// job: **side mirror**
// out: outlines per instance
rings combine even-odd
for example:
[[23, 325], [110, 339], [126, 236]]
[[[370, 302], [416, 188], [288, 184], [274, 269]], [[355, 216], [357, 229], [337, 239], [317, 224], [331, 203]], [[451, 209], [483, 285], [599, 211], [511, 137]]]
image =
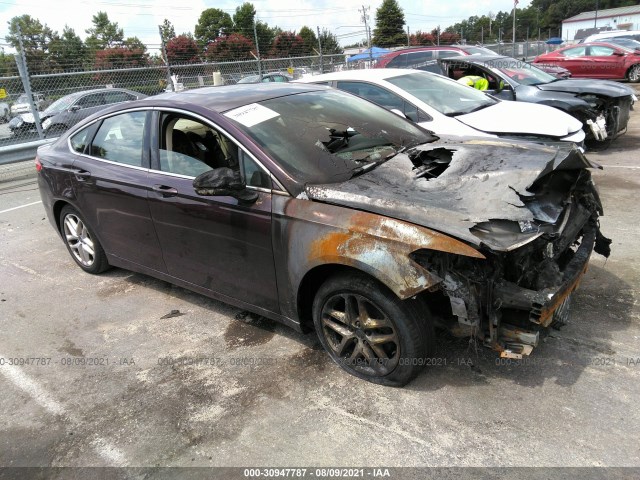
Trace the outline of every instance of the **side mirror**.
[[625, 56], [625, 53], [619, 51], [615, 51], [614, 50], [613, 55], [618, 56]]
[[70, 113], [71, 112], [75, 112], [79, 110], [80, 110], [80, 106], [76, 105], [74, 105], [69, 108]]
[[239, 171], [235, 171], [227, 167], [222, 167], [204, 172], [194, 179], [193, 186], [197, 194], [203, 196], [231, 196], [244, 203], [254, 203], [258, 198], [258, 193], [252, 190], [248, 190], [241, 177]]

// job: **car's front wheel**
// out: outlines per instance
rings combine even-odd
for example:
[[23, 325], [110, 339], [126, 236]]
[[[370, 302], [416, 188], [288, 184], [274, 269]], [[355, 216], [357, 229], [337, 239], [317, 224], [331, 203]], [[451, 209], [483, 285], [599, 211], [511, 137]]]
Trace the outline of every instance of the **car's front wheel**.
[[75, 262], [86, 272], [94, 274], [100, 273], [110, 268], [105, 253], [95, 235], [90, 229], [77, 210], [70, 206], [66, 206], [61, 210], [60, 221], [60, 229], [67, 248]]
[[631, 82], [636, 82], [634, 83], [640, 82], [640, 64], [636, 64], [631, 67], [628, 72], [628, 80]]
[[400, 300], [390, 291], [374, 279], [363, 274], [349, 272], [330, 277], [320, 288], [313, 303], [313, 314], [315, 329], [323, 346], [335, 362], [349, 373], [371, 382], [391, 386], [403, 386], [418, 374], [433, 352], [434, 332], [431, 320], [426, 309], [418, 308], [417, 300]]

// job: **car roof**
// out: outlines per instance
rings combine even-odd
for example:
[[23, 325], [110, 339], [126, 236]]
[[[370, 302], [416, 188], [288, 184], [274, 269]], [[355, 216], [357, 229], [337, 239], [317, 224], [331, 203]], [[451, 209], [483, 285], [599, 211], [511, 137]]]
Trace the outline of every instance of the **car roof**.
[[432, 73], [413, 69], [400, 69], [390, 68], [388, 69], [375, 69], [351, 70], [335, 72], [307, 77], [295, 81], [292, 83], [311, 83], [324, 81], [343, 80], [381, 80], [407, 74], [421, 74], [436, 75]]
[[142, 105], [159, 100], [166, 101], [174, 101], [182, 105], [197, 105], [219, 113], [227, 111], [238, 107], [271, 99], [305, 92], [327, 90], [324, 86], [296, 84], [290, 82], [282, 83], [274, 83], [242, 84], [223, 86], [205, 87], [177, 92], [169, 92], [146, 98], [140, 101]]
[[[71, 93], [65, 96], [69, 98], [76, 98], [87, 94], [98, 93], [108, 91], [118, 91], [125, 92], [138, 95], [142, 95], [140, 93], [132, 91], [127, 89], [121, 88], [108, 88], [104, 87], [106, 88], [101, 88], [86, 90], [79, 91]], [[60, 97], [63, 98], [65, 97]]]
[[470, 55], [468, 56], [462, 56], [452, 57], [448, 60], [455, 60], [461, 62], [470, 63], [483, 64], [487, 62], [494, 62], [501, 59], [506, 59], [515, 61], [519, 61], [514, 58], [506, 56], [500, 55]]

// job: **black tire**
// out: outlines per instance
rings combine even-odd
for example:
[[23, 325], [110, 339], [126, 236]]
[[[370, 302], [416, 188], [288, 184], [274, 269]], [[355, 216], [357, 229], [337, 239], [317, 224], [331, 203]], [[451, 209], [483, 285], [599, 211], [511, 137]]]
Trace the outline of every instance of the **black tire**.
[[630, 68], [627, 73], [627, 79], [631, 82], [636, 83], [640, 82], [640, 64], [636, 64], [631, 67]]
[[106, 255], [96, 236], [86, 223], [83, 218], [75, 208], [68, 205], [62, 209], [59, 220], [60, 230], [64, 241], [71, 256], [78, 265], [86, 272], [93, 274], [97, 274], [107, 270], [109, 266]]
[[313, 305], [313, 318], [316, 331], [321, 343], [333, 361], [349, 373], [359, 378], [378, 384], [397, 387], [403, 386], [417, 375], [433, 353], [435, 342], [433, 323], [426, 308], [421, 308], [416, 299], [400, 300], [389, 290], [373, 278], [358, 272], [349, 272], [330, 277], [318, 290]]

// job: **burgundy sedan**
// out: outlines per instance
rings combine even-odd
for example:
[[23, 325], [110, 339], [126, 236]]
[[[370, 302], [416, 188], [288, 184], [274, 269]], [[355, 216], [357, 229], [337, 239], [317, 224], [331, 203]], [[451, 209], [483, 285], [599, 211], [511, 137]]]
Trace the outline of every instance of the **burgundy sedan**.
[[640, 53], [636, 50], [631, 50], [619, 45], [601, 42], [594, 42], [575, 45], [559, 49], [552, 52], [535, 57], [534, 64], [555, 65], [566, 68], [576, 78], [593, 78], [617, 80], [625, 79], [634, 82], [640, 82]]
[[599, 233], [598, 217], [602, 208], [587, 169], [593, 166], [577, 148], [554, 149], [524, 142], [439, 139], [398, 115], [354, 95], [327, 87], [297, 84], [258, 84], [206, 88], [160, 95], [110, 108], [79, 123], [53, 143], [39, 148], [36, 163], [40, 192], [47, 215], [79, 268], [94, 275], [114, 266], [146, 274], [223, 301], [301, 330], [314, 328], [324, 348], [338, 365], [357, 377], [385, 385], [401, 386], [433, 361], [436, 325], [470, 337], [512, 359], [530, 354], [544, 328], [567, 322], [571, 296], [585, 270], [592, 250], [608, 255], [608, 240]]

